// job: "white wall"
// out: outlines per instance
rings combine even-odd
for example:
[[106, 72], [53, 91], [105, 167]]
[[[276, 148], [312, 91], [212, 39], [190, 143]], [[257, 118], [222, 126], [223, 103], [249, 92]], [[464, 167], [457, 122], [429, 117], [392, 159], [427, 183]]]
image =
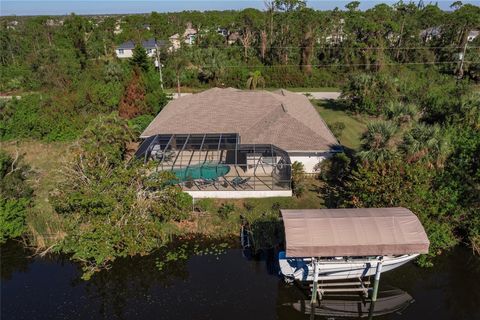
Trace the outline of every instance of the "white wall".
[[[115, 49], [117, 50], [115, 51], [118, 58], [131, 58], [133, 55], [133, 50], [131, 49], [125, 49], [123, 50], [123, 54], [120, 53], [119, 49]], [[147, 52], [147, 56], [152, 57], [154, 57], [156, 53], [156, 50], [152, 48], [150, 53]]]
[[235, 199], [250, 198], [255, 198], [278, 197], [292, 197], [292, 190], [267, 190], [243, 191], [237, 190], [239, 191], [184, 191], [191, 195], [194, 199], [205, 198]]
[[311, 152], [307, 153], [295, 152], [288, 152], [292, 164], [296, 161], [301, 162], [304, 166], [306, 173], [316, 173], [315, 166], [320, 162], [332, 156], [333, 153], [329, 152]]
[[119, 49], [116, 49], [116, 54], [118, 58], [131, 58], [133, 55], [133, 51], [130, 49], [125, 49], [123, 50], [123, 54], [120, 53]]

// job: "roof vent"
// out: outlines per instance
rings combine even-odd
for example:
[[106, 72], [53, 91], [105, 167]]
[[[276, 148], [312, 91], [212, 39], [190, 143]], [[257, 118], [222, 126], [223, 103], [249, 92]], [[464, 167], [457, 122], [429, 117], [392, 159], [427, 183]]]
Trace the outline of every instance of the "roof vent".
[[285, 112], [286, 114], [287, 110], [284, 104], [282, 103], [281, 102], [281, 106], [284, 112]]

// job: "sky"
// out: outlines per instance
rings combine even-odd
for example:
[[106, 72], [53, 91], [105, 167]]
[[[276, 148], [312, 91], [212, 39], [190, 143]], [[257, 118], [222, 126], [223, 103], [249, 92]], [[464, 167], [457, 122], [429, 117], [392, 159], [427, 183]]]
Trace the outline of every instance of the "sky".
[[[26, 15], [65, 15], [73, 12], [80, 15], [93, 14], [115, 14], [138, 13], [148, 13], [153, 11], [162, 12], [168, 12], [188, 10], [225, 10], [229, 9], [240, 10], [246, 8], [253, 8], [264, 9], [264, 0], [175, 0], [139, 1], [127, 0], [16, 0], [0, 0], [0, 16], [6, 16], [15, 15], [19, 16]], [[307, 1], [307, 6], [317, 9], [333, 9], [336, 7], [343, 9], [349, 1], [308, 0]], [[387, 0], [383, 1], [367, 0], [361, 1], [360, 9], [367, 9], [379, 3], [387, 3], [391, 4], [398, 1]], [[430, 1], [433, 3], [437, 2], [442, 9], [448, 10], [450, 5], [455, 0], [441, 0], [437, 1]], [[480, 0], [473, 0], [471, 1], [463, 1], [463, 3], [471, 3], [476, 5], [480, 5]], [[426, 5], [430, 0], [422, 0]]]

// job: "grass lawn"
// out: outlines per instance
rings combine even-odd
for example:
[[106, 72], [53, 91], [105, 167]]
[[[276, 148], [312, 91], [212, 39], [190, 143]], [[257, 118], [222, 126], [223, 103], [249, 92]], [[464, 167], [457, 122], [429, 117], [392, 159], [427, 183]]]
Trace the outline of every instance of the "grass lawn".
[[244, 209], [247, 207], [251, 207], [260, 212], [268, 211], [275, 207], [287, 209], [302, 208], [325, 208], [323, 199], [319, 193], [320, 184], [321, 182], [312, 176], [313, 177], [308, 177], [306, 182], [307, 186], [306, 190], [301, 197], [278, 197], [262, 198], [240, 199], [214, 199], [215, 207], [218, 208], [223, 204], [233, 204], [238, 209]]
[[34, 245], [40, 248], [47, 248], [53, 240], [63, 237], [62, 226], [62, 219], [54, 212], [49, 200], [49, 193], [54, 190], [61, 178], [59, 171], [61, 164], [64, 159], [64, 155], [68, 153], [67, 150], [69, 143], [57, 142], [46, 143], [37, 141], [19, 141], [18, 143], [14, 142], [0, 142], [0, 149], [5, 150], [14, 157], [17, 153], [23, 156], [23, 161], [30, 166], [32, 173], [30, 177], [30, 181], [35, 193], [35, 202], [34, 206], [27, 216], [27, 223], [32, 237], [32, 241]]
[[373, 119], [366, 116], [350, 114], [343, 109], [342, 105], [338, 102], [330, 100], [314, 100], [313, 102], [321, 116], [330, 127], [337, 122], [342, 122], [345, 124], [345, 128], [338, 138], [341, 144], [349, 148], [357, 150], [360, 146], [361, 136], [366, 129], [366, 124]]

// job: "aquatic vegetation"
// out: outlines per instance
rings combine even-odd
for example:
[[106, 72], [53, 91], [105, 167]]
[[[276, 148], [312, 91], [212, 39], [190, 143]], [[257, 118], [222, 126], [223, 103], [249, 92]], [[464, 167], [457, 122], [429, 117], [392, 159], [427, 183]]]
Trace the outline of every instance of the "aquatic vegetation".
[[221, 255], [225, 254], [229, 244], [224, 242], [220, 243], [206, 243], [201, 239], [199, 240], [193, 240], [172, 246], [172, 245], [161, 248], [162, 256], [155, 259], [155, 265], [160, 272], [174, 263], [185, 261], [194, 256], [204, 256], [209, 255], [213, 256], [218, 260]]

